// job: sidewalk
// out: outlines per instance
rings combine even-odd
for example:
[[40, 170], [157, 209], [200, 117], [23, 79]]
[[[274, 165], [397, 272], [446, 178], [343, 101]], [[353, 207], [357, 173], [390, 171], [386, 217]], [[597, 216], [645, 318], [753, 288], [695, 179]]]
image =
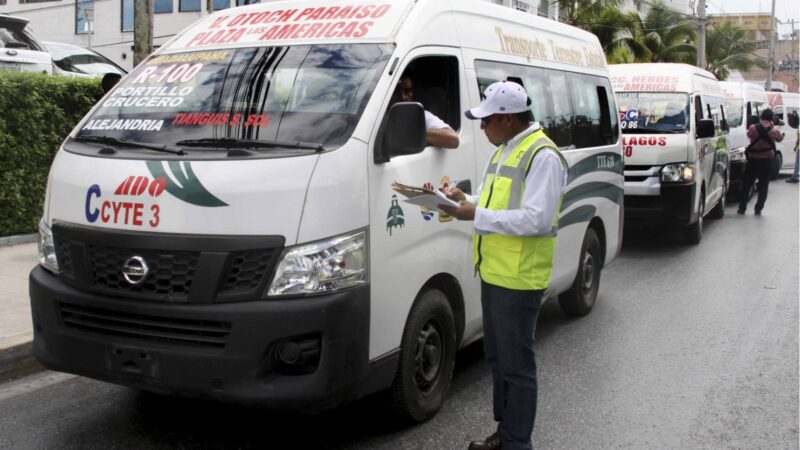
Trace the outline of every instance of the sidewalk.
[[28, 289], [28, 275], [38, 262], [37, 249], [36, 243], [25, 243], [9, 246], [0, 246], [0, 304], [0, 380], [12, 377], [38, 366], [32, 355], [32, 325]]

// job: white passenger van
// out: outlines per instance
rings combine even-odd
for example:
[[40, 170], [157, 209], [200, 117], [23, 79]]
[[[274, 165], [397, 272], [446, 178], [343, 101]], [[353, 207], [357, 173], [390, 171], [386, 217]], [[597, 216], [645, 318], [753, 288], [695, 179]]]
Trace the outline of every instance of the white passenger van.
[[[30, 278], [36, 356], [46, 367], [147, 390], [302, 411], [318, 411], [388, 388], [398, 413], [422, 421], [437, 412], [450, 385], [456, 349], [482, 337], [479, 282], [471, 263], [472, 225], [401, 202], [391, 186], [394, 181], [437, 188], [456, 184], [468, 192], [477, 186], [493, 149], [476, 121], [463, 120], [463, 111], [480, 103], [483, 87], [508, 77], [522, 82], [532, 98], [534, 116], [562, 148], [569, 163], [569, 182], [561, 211], [555, 265], [547, 298], [557, 297], [568, 314], [588, 314], [595, 300], [602, 268], [617, 256], [621, 244], [622, 166], [616, 109], [603, 53], [596, 37], [581, 30], [481, 1], [442, 0], [271, 2], [218, 11], [183, 31], [135, 69], [87, 115], [64, 142], [52, 165], [41, 227], [41, 263]], [[447, 150], [425, 146], [423, 104], [460, 133], [460, 148]], [[391, 103], [403, 74], [411, 75], [417, 103]]]
[[728, 188], [729, 162], [723, 95], [717, 80], [710, 72], [686, 64], [647, 63], [610, 66], [618, 106], [625, 164], [625, 223], [633, 226], [660, 225], [671, 227], [684, 227], [687, 240], [692, 243], [699, 243], [702, 236], [704, 216], [710, 212], [712, 217], [722, 218], [724, 214], [724, 202]]
[[730, 155], [729, 190], [730, 194], [738, 193], [742, 187], [744, 171], [746, 166], [745, 150], [750, 141], [746, 134], [750, 124], [758, 123], [758, 118], [763, 110], [769, 107], [766, 90], [762, 86], [754, 83], [741, 81], [719, 82], [724, 94], [726, 119], [729, 130], [728, 141]]
[[772, 179], [776, 179], [781, 170], [793, 170], [795, 161], [797, 154], [793, 150], [797, 140], [797, 126], [792, 124], [791, 116], [800, 114], [800, 94], [796, 93], [782, 92], [769, 92], [768, 95], [770, 108], [772, 108], [776, 118], [780, 120], [778, 128], [784, 135], [783, 141], [776, 144], [776, 151], [775, 162]]

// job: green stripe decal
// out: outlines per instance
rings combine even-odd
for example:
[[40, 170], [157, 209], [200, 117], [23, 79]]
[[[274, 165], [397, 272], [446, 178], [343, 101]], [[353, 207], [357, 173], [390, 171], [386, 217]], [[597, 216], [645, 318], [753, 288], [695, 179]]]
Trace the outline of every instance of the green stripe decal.
[[576, 187], [565, 194], [562, 206], [562, 211], [577, 202], [588, 198], [597, 197], [605, 198], [622, 206], [622, 201], [624, 196], [624, 192], [623, 188], [607, 182], [589, 182]]
[[598, 171], [604, 171], [616, 173], [622, 175], [624, 168], [622, 157], [619, 153], [604, 152], [589, 156], [579, 161], [570, 167], [568, 173], [568, 184], [572, 182], [576, 179], [586, 174]]
[[589, 205], [583, 205], [573, 210], [559, 218], [559, 230], [573, 224], [590, 221], [594, 216], [596, 211], [596, 207]]
[[[193, 171], [190, 162], [171, 161], [168, 163], [172, 177], [168, 176], [161, 161], [147, 161], [146, 164], [152, 176], [156, 178], [162, 177], [167, 180], [166, 190], [175, 197], [183, 201], [194, 205], [206, 207], [220, 207], [228, 205], [209, 192], [202, 184]], [[177, 180], [177, 185], [173, 180]]]

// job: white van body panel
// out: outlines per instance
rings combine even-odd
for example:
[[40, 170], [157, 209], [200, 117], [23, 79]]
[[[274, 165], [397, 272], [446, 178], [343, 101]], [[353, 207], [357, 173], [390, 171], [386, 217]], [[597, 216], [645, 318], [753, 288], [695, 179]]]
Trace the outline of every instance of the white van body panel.
[[[155, 162], [170, 178], [188, 180], [186, 170], [192, 170], [197, 179], [184, 184], [187, 190], [199, 185], [225, 205], [205, 206], [192, 204], [167, 192], [154, 196], [150, 194], [151, 184], [138, 195], [134, 192], [145, 183], [150, 183], [159, 176], [145, 160], [90, 158], [61, 151], [53, 166], [50, 179], [49, 218], [82, 225], [122, 230], [162, 233], [257, 235], [272, 234], [285, 236], [288, 245], [295, 244], [309, 179], [319, 156], [247, 161], [189, 161], [174, 168], [161, 161]], [[132, 177], [127, 193], [116, 191]]]

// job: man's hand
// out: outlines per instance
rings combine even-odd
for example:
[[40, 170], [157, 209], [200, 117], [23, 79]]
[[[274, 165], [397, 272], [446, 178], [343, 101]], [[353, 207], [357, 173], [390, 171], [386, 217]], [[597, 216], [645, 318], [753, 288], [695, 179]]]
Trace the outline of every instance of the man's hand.
[[457, 202], [461, 202], [467, 200], [465, 195], [459, 188], [452, 187], [445, 189], [440, 189], [448, 198]]
[[[473, 204], [462, 200], [458, 208], [444, 205], [439, 205], [440, 208], [449, 215], [454, 217], [460, 220], [473, 220], [475, 215], [476, 206]], [[463, 196], [463, 192], [461, 195]]]

